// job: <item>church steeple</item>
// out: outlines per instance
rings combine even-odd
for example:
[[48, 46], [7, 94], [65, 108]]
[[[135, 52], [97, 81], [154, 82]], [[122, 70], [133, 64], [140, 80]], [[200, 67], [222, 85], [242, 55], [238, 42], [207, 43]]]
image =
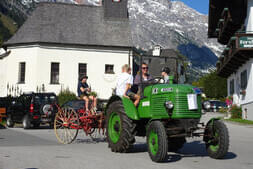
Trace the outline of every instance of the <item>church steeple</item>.
[[105, 11], [104, 16], [107, 18], [128, 18], [128, 0], [104, 0], [104, 13]]

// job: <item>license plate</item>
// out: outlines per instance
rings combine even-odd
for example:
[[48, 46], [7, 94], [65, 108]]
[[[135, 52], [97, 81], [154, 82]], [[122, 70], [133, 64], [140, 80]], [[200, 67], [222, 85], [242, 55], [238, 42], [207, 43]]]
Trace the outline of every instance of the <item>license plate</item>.
[[195, 94], [189, 94], [187, 95], [188, 105], [188, 109], [191, 110], [197, 110], [198, 108], [197, 99], [197, 95]]
[[49, 122], [51, 120], [44, 118], [42, 118], [41, 121], [44, 122]]

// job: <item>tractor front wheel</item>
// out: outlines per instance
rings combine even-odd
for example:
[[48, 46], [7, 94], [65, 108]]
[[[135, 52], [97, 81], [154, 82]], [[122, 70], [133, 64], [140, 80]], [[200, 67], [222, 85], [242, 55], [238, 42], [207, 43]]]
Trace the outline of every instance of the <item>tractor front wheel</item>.
[[106, 135], [107, 141], [112, 152], [121, 152], [119, 153], [127, 152], [135, 141], [135, 126], [136, 126], [131, 119], [127, 116], [125, 112], [124, 107], [121, 101], [115, 101], [109, 105], [108, 109], [106, 113]]
[[228, 130], [224, 123], [222, 121], [218, 120], [217, 120], [210, 123], [208, 124], [205, 131], [205, 137], [206, 147], [208, 154], [211, 158], [217, 159], [221, 159], [225, 156], [228, 151], [229, 145], [229, 139]]
[[161, 121], [152, 121], [149, 125], [147, 131], [147, 142], [149, 155], [153, 162], [162, 162], [165, 160], [167, 153], [168, 149], [167, 136], [165, 128]]

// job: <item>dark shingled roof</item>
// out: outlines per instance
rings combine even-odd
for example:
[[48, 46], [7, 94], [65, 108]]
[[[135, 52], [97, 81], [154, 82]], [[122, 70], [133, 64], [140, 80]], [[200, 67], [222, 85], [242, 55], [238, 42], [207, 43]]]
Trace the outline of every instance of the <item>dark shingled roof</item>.
[[59, 44], [82, 45], [108, 46], [121, 47], [132, 47], [132, 41], [130, 24], [128, 18], [104, 18], [104, 8], [100, 7], [81, 5], [66, 4], [58, 3], [40, 3], [37, 7], [32, 14], [14, 36], [10, 40], [5, 43], [5, 47], [6, 46], [30, 43], [48, 43]]

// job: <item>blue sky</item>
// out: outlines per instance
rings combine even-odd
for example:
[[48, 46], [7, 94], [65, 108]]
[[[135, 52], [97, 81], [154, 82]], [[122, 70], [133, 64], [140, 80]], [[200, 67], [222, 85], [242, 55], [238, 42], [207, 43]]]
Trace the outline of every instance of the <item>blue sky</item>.
[[189, 6], [195, 9], [199, 12], [207, 15], [208, 13], [209, 4], [209, 0], [179, 0], [182, 1]]

